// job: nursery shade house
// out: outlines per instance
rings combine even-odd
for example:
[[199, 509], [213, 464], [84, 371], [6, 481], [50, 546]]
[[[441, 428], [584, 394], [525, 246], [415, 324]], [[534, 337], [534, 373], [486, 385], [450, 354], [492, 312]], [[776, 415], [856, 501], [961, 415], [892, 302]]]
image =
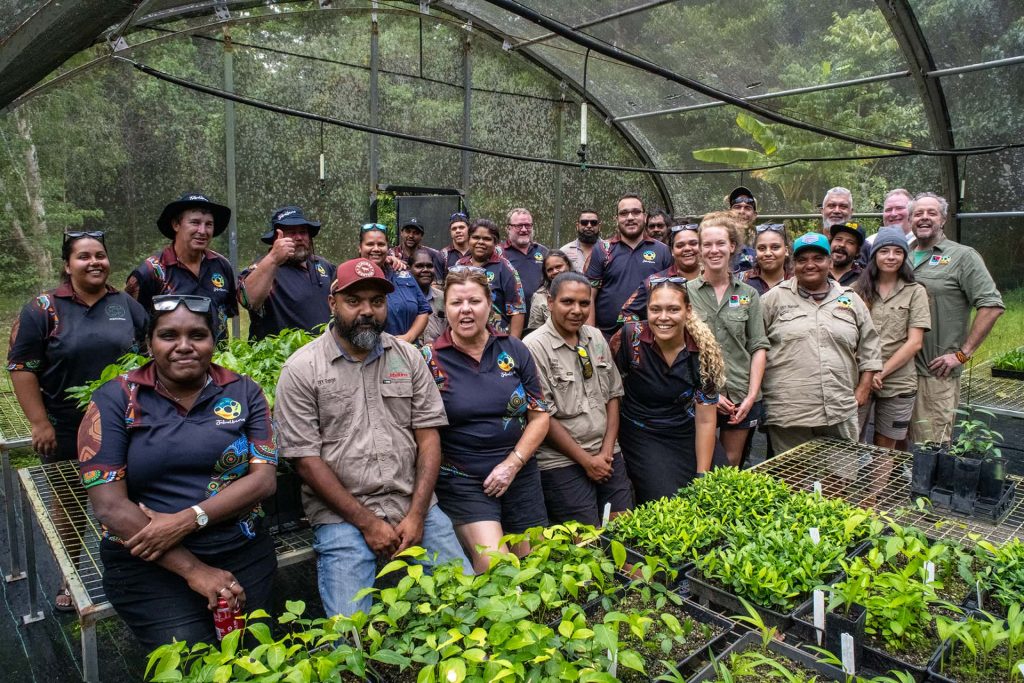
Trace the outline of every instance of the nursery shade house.
[[0, 255], [7, 290], [53, 280], [52, 261], [62, 229], [99, 224], [119, 238], [110, 245], [115, 268], [126, 268], [162, 241], [152, 224], [162, 205], [185, 189], [199, 188], [233, 205], [236, 218], [226, 250], [239, 262], [256, 255], [270, 209], [285, 203], [301, 203], [326, 225], [317, 245], [329, 258], [342, 259], [354, 250], [354, 226], [388, 207], [395, 194], [460, 190], [472, 215], [502, 219], [509, 206], [532, 208], [540, 242], [568, 242], [579, 210], [595, 207], [609, 225], [614, 197], [631, 190], [680, 218], [723, 208], [728, 191], [740, 183], [754, 189], [761, 215], [811, 222], [826, 189], [840, 184], [853, 190], [855, 211], [871, 230], [879, 223], [882, 196], [892, 187], [936, 191], [950, 200], [947, 233], [980, 250], [1003, 289], [1021, 285], [1024, 249], [1024, 4], [1016, 0], [836, 0], [826, 3], [803, 0], [567, 0], [556, 2], [499, 0], [347, 1], [0, 0], [0, 125], [5, 147], [0, 166], [0, 231], [12, 246]]

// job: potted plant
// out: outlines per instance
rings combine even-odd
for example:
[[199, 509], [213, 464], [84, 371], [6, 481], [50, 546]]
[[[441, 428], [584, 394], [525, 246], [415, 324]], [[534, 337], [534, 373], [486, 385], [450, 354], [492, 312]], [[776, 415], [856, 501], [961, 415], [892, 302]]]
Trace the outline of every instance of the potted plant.
[[940, 458], [948, 458], [948, 448], [945, 444], [930, 441], [913, 445], [913, 452], [911, 493], [913, 497], [929, 497], [936, 482], [936, 475]]
[[[987, 423], [968, 414], [957, 425], [959, 432], [949, 451], [956, 459], [953, 481], [953, 510], [962, 514], [983, 516], [998, 519], [1009, 507], [1013, 493], [1013, 484], [1007, 480], [1001, 450], [996, 444], [1003, 438], [1001, 434], [991, 429]], [[990, 418], [995, 417], [987, 411], [974, 411]]]
[[1014, 604], [1024, 604], [1024, 543], [1020, 539], [1014, 538], [998, 546], [983, 540], [978, 542], [976, 556], [981, 569], [976, 573], [981, 602], [977, 607], [1002, 617]]
[[992, 363], [991, 374], [994, 377], [1020, 380], [1024, 380], [1024, 348], [1007, 352], [995, 358]]
[[1010, 607], [1005, 621], [983, 612], [976, 612], [963, 621], [957, 622], [944, 618], [939, 619], [939, 629], [946, 641], [939, 658], [930, 668], [933, 680], [942, 683], [987, 683], [1018, 680], [1024, 676], [1020, 668], [1024, 661], [1024, 613], [1018, 603]]

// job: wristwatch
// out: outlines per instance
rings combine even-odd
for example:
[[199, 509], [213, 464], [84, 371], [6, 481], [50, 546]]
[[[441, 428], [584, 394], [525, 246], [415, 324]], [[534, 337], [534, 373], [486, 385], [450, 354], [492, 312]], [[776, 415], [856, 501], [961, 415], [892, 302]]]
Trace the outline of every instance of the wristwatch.
[[198, 529], [202, 529], [206, 527], [209, 521], [209, 518], [206, 512], [197, 504], [190, 507], [195, 513], [196, 517], [195, 519]]

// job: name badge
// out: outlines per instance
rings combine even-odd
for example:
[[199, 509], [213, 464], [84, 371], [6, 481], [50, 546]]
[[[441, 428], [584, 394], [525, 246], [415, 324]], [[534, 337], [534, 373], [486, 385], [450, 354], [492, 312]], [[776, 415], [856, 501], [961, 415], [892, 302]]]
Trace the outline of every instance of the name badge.
[[729, 300], [728, 307], [731, 308], [738, 308], [740, 305], [740, 299], [739, 295], [731, 295]]

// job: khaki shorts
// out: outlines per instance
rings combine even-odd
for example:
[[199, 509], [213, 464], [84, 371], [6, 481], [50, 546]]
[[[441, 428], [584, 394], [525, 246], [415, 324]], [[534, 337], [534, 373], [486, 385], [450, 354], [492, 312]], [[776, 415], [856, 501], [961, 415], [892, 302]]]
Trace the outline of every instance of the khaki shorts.
[[873, 394], [867, 403], [859, 409], [860, 430], [863, 437], [866, 425], [873, 408], [874, 414], [874, 432], [888, 438], [898, 441], [906, 438], [914, 408], [916, 392], [906, 395], [881, 398]]
[[914, 406], [908, 438], [911, 442], [922, 443], [926, 441], [941, 442], [950, 442], [960, 396], [960, 377], [938, 378], [931, 376], [918, 376], [918, 390]]
[[858, 438], [858, 420], [856, 414], [843, 422], [834, 425], [809, 427], [786, 427], [774, 425], [768, 425], [768, 431], [773, 450], [777, 455], [785, 452], [817, 437], [833, 437], [856, 442]]

